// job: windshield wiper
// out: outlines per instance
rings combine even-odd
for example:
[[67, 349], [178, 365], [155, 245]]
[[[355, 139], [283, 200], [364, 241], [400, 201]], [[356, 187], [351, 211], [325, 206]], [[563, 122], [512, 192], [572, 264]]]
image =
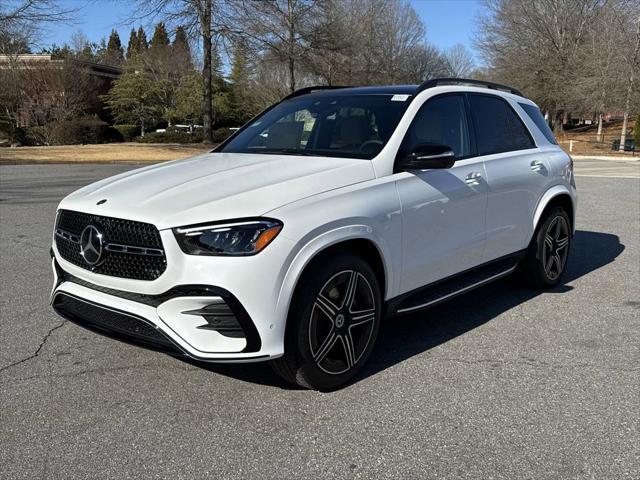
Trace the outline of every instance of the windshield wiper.
[[274, 153], [274, 154], [297, 155], [306, 156], [310, 156], [311, 154], [303, 150], [291, 148], [283, 148], [279, 149], [260, 150], [260, 153], [264, 153], [269, 154]]

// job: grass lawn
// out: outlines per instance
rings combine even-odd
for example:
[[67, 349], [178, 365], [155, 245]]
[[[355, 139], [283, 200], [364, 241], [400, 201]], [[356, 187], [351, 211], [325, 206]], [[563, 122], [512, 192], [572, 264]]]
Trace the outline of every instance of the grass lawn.
[[155, 162], [173, 160], [187, 157], [210, 151], [213, 146], [200, 144], [151, 144], [129, 143], [115, 143], [113, 144], [83, 145], [0, 148], [0, 164], [41, 163], [85, 163], [140, 162]]
[[[616, 121], [605, 125], [603, 129], [603, 135], [601, 141], [598, 141], [596, 125], [565, 131], [564, 135], [559, 136], [557, 140], [562, 148], [570, 154], [581, 155], [609, 155], [633, 157], [631, 152], [618, 152], [612, 150], [612, 144], [614, 140], [619, 140], [621, 131], [622, 121]], [[634, 128], [635, 120], [630, 118], [628, 126], [629, 129]], [[633, 138], [633, 133], [627, 133], [627, 139]], [[573, 143], [570, 151], [570, 141], [573, 141]], [[634, 156], [638, 157], [638, 151]]]

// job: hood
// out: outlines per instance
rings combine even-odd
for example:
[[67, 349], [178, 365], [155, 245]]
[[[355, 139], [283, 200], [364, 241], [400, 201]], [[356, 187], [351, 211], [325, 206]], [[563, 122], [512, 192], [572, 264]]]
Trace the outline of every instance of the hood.
[[[302, 156], [223, 153], [209, 153], [188, 159], [153, 165], [121, 174], [99, 181], [74, 192], [62, 201], [59, 208], [80, 211], [93, 214], [153, 223], [160, 229], [220, 220], [259, 216], [283, 205], [317, 194], [375, 178], [373, 167], [369, 160]], [[106, 199], [100, 206], [96, 204]]]

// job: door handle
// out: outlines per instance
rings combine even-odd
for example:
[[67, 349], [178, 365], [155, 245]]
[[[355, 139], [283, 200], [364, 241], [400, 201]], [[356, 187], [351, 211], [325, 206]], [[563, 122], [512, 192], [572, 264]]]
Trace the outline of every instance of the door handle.
[[535, 160], [531, 162], [530, 167], [532, 171], [542, 171], [545, 167], [543, 162], [536, 160]]
[[468, 185], [479, 185], [481, 178], [482, 180], [482, 176], [480, 173], [476, 172], [472, 172], [467, 175], [465, 179], [465, 183]]

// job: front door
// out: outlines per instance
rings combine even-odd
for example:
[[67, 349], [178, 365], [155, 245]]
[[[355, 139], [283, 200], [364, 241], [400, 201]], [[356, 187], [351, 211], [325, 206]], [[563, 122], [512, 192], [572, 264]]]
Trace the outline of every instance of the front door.
[[450, 146], [456, 155], [456, 162], [452, 168], [397, 173], [397, 186], [403, 213], [403, 234], [402, 238], [403, 266], [400, 290], [404, 293], [481, 264], [484, 251], [487, 192], [486, 174], [482, 160], [472, 156], [469, 124], [467, 119], [464, 95], [447, 94], [430, 98], [417, 113], [403, 141], [399, 155], [405, 155], [414, 145], [429, 143]]

